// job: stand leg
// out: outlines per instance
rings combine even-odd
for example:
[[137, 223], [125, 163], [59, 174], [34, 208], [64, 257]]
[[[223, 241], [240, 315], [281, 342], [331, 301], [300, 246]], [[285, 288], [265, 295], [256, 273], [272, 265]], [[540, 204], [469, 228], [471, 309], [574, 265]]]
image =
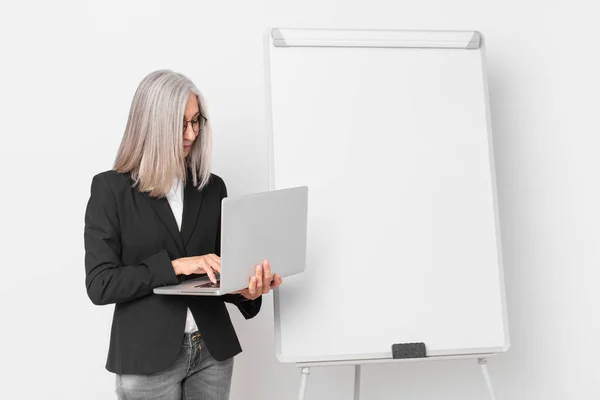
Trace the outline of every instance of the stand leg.
[[354, 400], [360, 400], [360, 394], [361, 374], [361, 366], [359, 365], [355, 365], [354, 389]]
[[301, 370], [301, 374], [302, 374], [300, 390], [299, 395], [299, 400], [303, 400], [305, 399], [305, 395], [307, 382], [308, 376], [310, 372], [308, 367], [303, 367]]
[[491, 400], [496, 400], [496, 398], [491, 381], [487, 367], [487, 360], [484, 358], [478, 358], [478, 363], [481, 367], [482, 373], [483, 373], [490, 396]]

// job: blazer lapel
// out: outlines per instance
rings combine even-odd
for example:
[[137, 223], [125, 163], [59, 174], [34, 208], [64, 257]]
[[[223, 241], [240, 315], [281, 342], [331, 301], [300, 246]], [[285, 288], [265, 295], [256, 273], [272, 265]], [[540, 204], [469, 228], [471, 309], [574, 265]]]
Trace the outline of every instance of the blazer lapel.
[[193, 184], [191, 174], [188, 168], [187, 182], [184, 191], [184, 199], [182, 223], [181, 236], [184, 248], [189, 241], [195, 228], [201, 207], [203, 198], [203, 191], [199, 191]]
[[[173, 213], [166, 197], [160, 198], [151, 197], [148, 193], [137, 190], [135, 191], [148, 202], [154, 210], [169, 233], [175, 242], [181, 254], [185, 254], [184, 248], [178, 226]], [[130, 172], [124, 175], [130, 186], [133, 186], [133, 180], [131, 177]]]
[[184, 247], [181, 239], [181, 235], [178, 228], [176, 220], [166, 197], [160, 198], [155, 198], [150, 196], [146, 193], [142, 193], [142, 195], [150, 204], [159, 217], [171, 236], [174, 240], [182, 254], [185, 254]]

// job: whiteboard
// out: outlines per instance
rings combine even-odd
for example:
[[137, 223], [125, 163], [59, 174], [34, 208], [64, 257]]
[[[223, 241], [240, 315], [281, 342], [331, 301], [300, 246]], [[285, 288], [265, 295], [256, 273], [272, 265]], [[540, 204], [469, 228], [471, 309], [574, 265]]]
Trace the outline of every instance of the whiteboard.
[[306, 272], [287, 279], [274, 295], [276, 353], [281, 362], [304, 362], [390, 358], [392, 343], [425, 342], [428, 356], [495, 353], [507, 351], [509, 344], [496, 191], [483, 39], [479, 32], [270, 29], [265, 35], [265, 66], [270, 185], [273, 190], [305, 185], [309, 187], [308, 222]]

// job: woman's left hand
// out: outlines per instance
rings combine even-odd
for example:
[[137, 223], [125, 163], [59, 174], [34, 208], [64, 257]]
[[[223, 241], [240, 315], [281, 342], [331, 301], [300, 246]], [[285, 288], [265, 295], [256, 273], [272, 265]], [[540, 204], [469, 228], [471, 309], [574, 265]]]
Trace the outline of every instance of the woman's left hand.
[[255, 275], [250, 278], [248, 287], [233, 293], [240, 294], [247, 299], [253, 300], [264, 294], [268, 294], [270, 290], [279, 286], [282, 282], [281, 277], [277, 274], [271, 275], [270, 264], [268, 260], [264, 260], [262, 264], [256, 265], [255, 270]]

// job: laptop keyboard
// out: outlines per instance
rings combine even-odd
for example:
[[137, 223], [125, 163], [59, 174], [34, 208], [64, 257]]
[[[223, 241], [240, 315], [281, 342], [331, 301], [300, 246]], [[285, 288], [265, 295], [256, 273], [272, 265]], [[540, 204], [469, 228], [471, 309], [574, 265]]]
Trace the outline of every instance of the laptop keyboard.
[[216, 284], [209, 281], [195, 286], [197, 288], [219, 288], [220, 286], [220, 281], [216, 281], [218, 282]]

